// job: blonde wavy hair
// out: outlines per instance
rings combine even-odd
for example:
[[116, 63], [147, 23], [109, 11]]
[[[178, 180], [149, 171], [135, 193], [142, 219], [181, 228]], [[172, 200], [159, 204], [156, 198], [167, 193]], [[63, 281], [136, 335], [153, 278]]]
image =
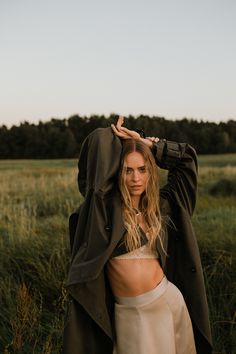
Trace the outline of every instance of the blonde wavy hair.
[[155, 160], [149, 147], [141, 141], [131, 139], [123, 141], [123, 146], [121, 158], [121, 164], [119, 176], [119, 188], [121, 193], [122, 203], [122, 208], [124, 224], [127, 230], [125, 237], [125, 243], [128, 250], [131, 251], [141, 246], [141, 242], [140, 233], [138, 229], [136, 211], [132, 205], [131, 197], [126, 184], [126, 172], [125, 157], [132, 152], [138, 152], [143, 156], [148, 175], [148, 179], [146, 184], [146, 188], [140, 197], [139, 209], [142, 213], [145, 222], [148, 228], [148, 243], [151, 249], [155, 249], [158, 236], [161, 242], [162, 218], [160, 210], [159, 199], [158, 169], [156, 165]]

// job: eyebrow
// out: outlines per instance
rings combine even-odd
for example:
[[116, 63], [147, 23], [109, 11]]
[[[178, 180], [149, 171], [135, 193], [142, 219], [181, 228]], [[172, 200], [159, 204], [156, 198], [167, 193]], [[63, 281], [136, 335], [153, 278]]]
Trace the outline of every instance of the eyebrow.
[[[137, 167], [137, 169], [144, 168], [146, 168], [146, 165], [142, 165], [142, 166]], [[130, 169], [133, 170], [133, 168], [128, 166], [125, 166], [126, 169]]]

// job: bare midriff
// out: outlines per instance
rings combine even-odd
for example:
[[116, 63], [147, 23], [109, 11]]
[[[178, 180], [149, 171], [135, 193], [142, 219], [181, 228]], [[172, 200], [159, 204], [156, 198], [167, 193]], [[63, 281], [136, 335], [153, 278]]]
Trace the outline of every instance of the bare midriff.
[[157, 285], [162, 279], [164, 275], [163, 271], [158, 260], [154, 258], [152, 259], [121, 259], [111, 258], [106, 267], [107, 273], [109, 280], [114, 296], [123, 297], [137, 296], [154, 289]]

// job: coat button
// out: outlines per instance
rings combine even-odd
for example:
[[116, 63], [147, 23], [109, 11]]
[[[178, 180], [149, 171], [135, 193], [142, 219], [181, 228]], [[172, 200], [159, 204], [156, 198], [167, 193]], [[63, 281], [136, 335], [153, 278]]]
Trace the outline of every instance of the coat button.
[[88, 244], [88, 242], [86, 241], [83, 243], [83, 247], [86, 248], [87, 248]]
[[175, 238], [175, 241], [179, 241], [179, 237], [177, 235]]
[[111, 227], [108, 225], [106, 225], [105, 228], [106, 231], [109, 232], [111, 231]]
[[192, 267], [191, 270], [192, 273], [196, 273], [196, 268], [194, 267]]

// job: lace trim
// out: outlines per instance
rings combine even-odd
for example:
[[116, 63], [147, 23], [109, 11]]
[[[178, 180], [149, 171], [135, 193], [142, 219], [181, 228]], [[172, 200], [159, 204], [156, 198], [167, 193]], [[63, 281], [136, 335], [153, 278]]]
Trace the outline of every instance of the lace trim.
[[156, 251], [152, 251], [146, 244], [141, 247], [130, 252], [123, 254], [119, 256], [113, 257], [114, 260], [114, 258], [117, 259], [155, 259], [160, 257]]

